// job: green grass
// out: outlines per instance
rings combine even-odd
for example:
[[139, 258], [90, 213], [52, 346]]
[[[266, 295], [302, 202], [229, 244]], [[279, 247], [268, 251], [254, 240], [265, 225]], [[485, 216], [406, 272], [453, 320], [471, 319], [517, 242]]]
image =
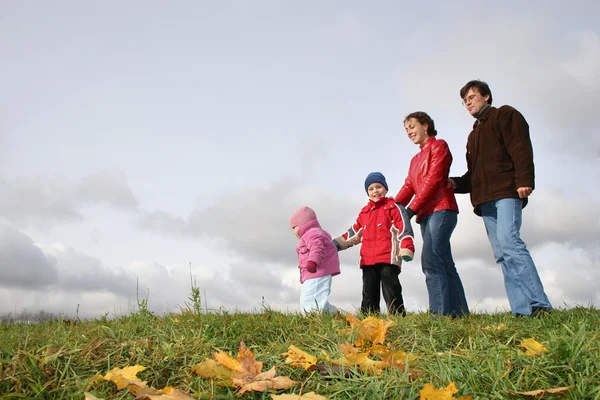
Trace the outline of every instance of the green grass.
[[[158, 317], [147, 311], [111, 319], [103, 318], [71, 324], [59, 320], [37, 324], [0, 325], [0, 394], [5, 398], [82, 399], [86, 390], [103, 399], [134, 399], [126, 390], [118, 391], [112, 382], [89, 382], [96, 373], [104, 374], [111, 368], [140, 365], [148, 368], [137, 376], [155, 388], [172, 386], [194, 398], [235, 399], [235, 393], [195, 374], [191, 367], [209, 358], [216, 348], [235, 356], [242, 340], [264, 365], [263, 371], [275, 366], [279, 375], [285, 375], [301, 382], [303, 393], [312, 391], [332, 399], [417, 399], [425, 383], [441, 388], [454, 381], [459, 390], [458, 396], [472, 395], [474, 399], [499, 399], [522, 398], [512, 392], [574, 386], [568, 393], [543, 398], [600, 399], [600, 311], [592, 308], [557, 310], [542, 318], [516, 318], [509, 314], [476, 314], [464, 319], [432, 318], [426, 314], [408, 314], [406, 318], [397, 317], [386, 338], [393, 349], [422, 356], [409, 364], [408, 370], [386, 369], [380, 377], [356, 371], [348, 377], [311, 375], [300, 369], [284, 365], [284, 354], [292, 344], [318, 357], [323, 349], [333, 358], [342, 357], [338, 346], [355, 338], [340, 331], [349, 325], [339, 318], [317, 315], [283, 314], [267, 309], [262, 312], [250, 313], [221, 312], [201, 314], [192, 312]], [[543, 355], [531, 357], [522, 354], [520, 340], [531, 337], [549, 349]], [[269, 394], [252, 393], [243, 395], [241, 399], [271, 399]], [[281, 393], [298, 393], [301, 385]], [[502, 329], [483, 329], [504, 324]]]

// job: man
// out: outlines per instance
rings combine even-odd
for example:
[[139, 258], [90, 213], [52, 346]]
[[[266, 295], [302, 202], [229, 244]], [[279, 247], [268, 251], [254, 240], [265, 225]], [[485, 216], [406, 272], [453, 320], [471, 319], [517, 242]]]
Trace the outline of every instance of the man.
[[551, 311], [552, 307], [545, 293], [535, 265], [525, 244], [520, 237], [522, 212], [534, 188], [534, 172], [533, 153], [528, 124], [520, 112], [510, 106], [492, 107], [492, 93], [486, 82], [474, 80], [467, 83], [460, 91], [460, 95], [467, 110], [476, 120], [467, 142], [467, 171], [463, 176], [449, 178], [448, 183], [458, 193], [469, 193], [476, 214], [482, 217], [497, 263], [502, 265], [505, 287], [512, 312], [517, 316], [536, 316]]

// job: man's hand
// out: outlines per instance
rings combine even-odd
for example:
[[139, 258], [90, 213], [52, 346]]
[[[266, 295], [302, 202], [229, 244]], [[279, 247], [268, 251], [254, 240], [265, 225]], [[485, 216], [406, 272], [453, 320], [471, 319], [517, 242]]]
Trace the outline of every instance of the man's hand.
[[456, 183], [452, 178], [448, 178], [447, 185], [446, 187], [449, 188], [456, 189]]
[[520, 198], [523, 199], [528, 197], [532, 193], [533, 189], [532, 187], [519, 187], [517, 190], [518, 193]]

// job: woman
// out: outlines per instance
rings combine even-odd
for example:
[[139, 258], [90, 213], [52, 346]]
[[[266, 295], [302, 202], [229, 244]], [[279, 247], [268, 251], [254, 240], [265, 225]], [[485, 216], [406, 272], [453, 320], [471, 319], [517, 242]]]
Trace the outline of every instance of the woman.
[[448, 176], [452, 158], [447, 144], [444, 140], [436, 139], [437, 132], [434, 126], [434, 121], [425, 112], [414, 112], [405, 117], [404, 125], [409, 139], [420, 147], [420, 152], [413, 157], [410, 163], [409, 172], [404, 184], [394, 199], [407, 208], [409, 217], [416, 215], [416, 221], [420, 224], [423, 241], [422, 264], [429, 296], [429, 306], [430, 312], [441, 315], [456, 317], [469, 314], [469, 311], [462, 283], [455, 266], [451, 253], [450, 238], [457, 223], [458, 208], [453, 190], [447, 187]]

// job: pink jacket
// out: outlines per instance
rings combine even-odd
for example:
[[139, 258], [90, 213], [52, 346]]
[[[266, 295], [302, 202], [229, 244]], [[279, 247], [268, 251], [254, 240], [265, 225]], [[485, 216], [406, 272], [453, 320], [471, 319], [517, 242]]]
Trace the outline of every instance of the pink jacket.
[[[311, 220], [300, 227], [298, 231], [300, 238], [296, 249], [298, 257], [299, 263], [298, 267], [300, 271], [300, 281], [302, 284], [305, 280], [330, 275], [334, 276], [340, 274], [340, 263], [337, 249], [333, 243], [331, 235], [322, 229], [317, 220]], [[316, 273], [310, 273], [306, 268], [308, 261], [316, 262], [317, 268]]]

